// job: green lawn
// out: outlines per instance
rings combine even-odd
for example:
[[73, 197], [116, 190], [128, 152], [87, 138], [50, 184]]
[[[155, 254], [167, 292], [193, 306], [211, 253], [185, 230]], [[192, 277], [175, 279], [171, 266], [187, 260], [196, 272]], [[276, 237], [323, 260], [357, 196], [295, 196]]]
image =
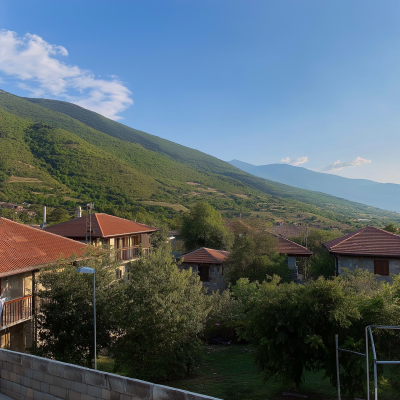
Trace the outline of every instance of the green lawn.
[[[265, 382], [254, 363], [251, 346], [239, 345], [231, 346], [207, 346], [204, 364], [195, 373], [193, 377], [181, 380], [163, 382], [164, 385], [170, 386], [226, 400], [268, 400], [289, 399], [296, 400], [296, 397], [282, 396], [283, 391], [293, 392], [294, 390], [272, 380]], [[305, 382], [299, 393], [308, 395], [309, 399], [322, 400], [337, 400], [336, 388], [332, 388], [328, 380], [323, 379], [323, 373], [317, 374], [307, 374]], [[98, 369], [108, 372], [113, 372], [113, 360], [103, 356], [98, 359]], [[127, 375], [122, 371], [117, 371], [121, 375]]]
[[[252, 350], [250, 346], [235, 345], [233, 346], [207, 346], [206, 351], [206, 356], [204, 364], [192, 378], [182, 380], [165, 382], [166, 385], [227, 400], [261, 400], [290, 399], [295, 400], [296, 397], [283, 396], [282, 392], [293, 392], [293, 388], [286, 387], [279, 383], [271, 381], [263, 382], [263, 377], [258, 371], [253, 360]], [[337, 399], [337, 393], [336, 388], [332, 388], [328, 380], [323, 379], [323, 373], [318, 374], [307, 374], [305, 383], [301, 388], [300, 393], [309, 396], [309, 399], [326, 400], [333, 400]]]
[[[272, 380], [264, 381], [253, 361], [252, 347], [243, 345], [233, 345], [231, 346], [207, 346], [205, 361], [192, 377], [186, 379], [163, 382], [165, 385], [226, 400], [295, 400], [301, 398], [290, 396], [282, 396], [283, 392], [294, 392], [293, 388], [288, 387]], [[307, 395], [309, 400], [337, 400], [337, 389], [331, 386], [328, 380], [323, 378], [323, 372], [315, 374], [306, 373], [304, 383], [300, 389], [300, 394]], [[379, 376], [379, 400], [395, 400], [400, 399], [400, 392], [391, 386], [387, 378], [391, 376], [398, 381], [398, 369], [386, 367], [384, 376]], [[98, 362], [98, 369], [107, 372], [113, 373], [113, 360], [100, 355]], [[124, 371], [118, 371], [117, 374], [128, 376]], [[350, 400], [345, 396], [341, 397], [345, 400]], [[397, 375], [393, 376], [394, 371]]]

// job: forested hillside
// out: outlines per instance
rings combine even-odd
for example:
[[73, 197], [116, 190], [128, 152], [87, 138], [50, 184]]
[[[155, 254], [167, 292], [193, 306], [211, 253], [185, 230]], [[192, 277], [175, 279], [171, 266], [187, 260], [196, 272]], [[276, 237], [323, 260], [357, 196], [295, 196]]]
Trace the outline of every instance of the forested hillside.
[[288, 222], [312, 222], [323, 226], [336, 225], [341, 228], [359, 225], [358, 219], [370, 219], [376, 225], [382, 225], [389, 220], [400, 221], [399, 215], [320, 193], [296, 188], [256, 177], [212, 156], [128, 127], [72, 104], [53, 100], [22, 98], [0, 91], [0, 201], [43, 201], [52, 197], [78, 204], [92, 201], [96, 202], [96, 209], [133, 218], [139, 210], [160, 210], [165, 214], [175, 215], [178, 210], [188, 208], [199, 199], [204, 199], [230, 217], [239, 213], [257, 216], [273, 221], [279, 219]]

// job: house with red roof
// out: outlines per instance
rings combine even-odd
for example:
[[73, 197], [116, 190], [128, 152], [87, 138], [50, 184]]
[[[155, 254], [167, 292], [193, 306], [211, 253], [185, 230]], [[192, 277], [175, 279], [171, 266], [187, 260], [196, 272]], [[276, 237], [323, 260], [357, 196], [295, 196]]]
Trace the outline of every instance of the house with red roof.
[[157, 228], [136, 222], [103, 213], [94, 213], [87, 216], [80, 217], [55, 225], [46, 227], [44, 230], [70, 239], [95, 245], [103, 245], [108, 246], [116, 252], [117, 259], [121, 261], [121, 267], [119, 271], [119, 277], [122, 277], [127, 271], [125, 264], [139, 257], [139, 246], [147, 255], [151, 246], [150, 239], [150, 234], [158, 230]]
[[[296, 261], [297, 257], [303, 258], [307, 258], [311, 257], [313, 253], [306, 248], [288, 239], [278, 231], [267, 228], [267, 232], [272, 235], [278, 238], [278, 248], [279, 254], [288, 256], [288, 265], [293, 271], [292, 279], [298, 279], [298, 271]], [[252, 232], [257, 231], [257, 228], [252, 228], [240, 220], [235, 220], [226, 225], [236, 236], [246, 235]], [[297, 228], [305, 229], [302, 227], [296, 226], [286, 227], [288, 226], [278, 225], [280, 226], [270, 227], [271, 228], [295, 228], [297, 229], [287, 230], [287, 232], [300, 232]]]
[[210, 249], [203, 247], [196, 250], [183, 254], [180, 258], [182, 261], [181, 268], [187, 269], [191, 267], [193, 271], [198, 273], [202, 282], [204, 287], [208, 289], [209, 292], [222, 291], [225, 289], [225, 285], [223, 265], [230, 253], [226, 251]]
[[335, 257], [336, 263], [336, 272], [338, 276], [341, 273], [343, 268], [353, 270], [361, 268], [370, 272], [376, 275], [379, 280], [390, 281], [390, 274], [400, 274], [400, 235], [395, 234], [373, 227], [369, 226], [351, 233], [324, 243], [324, 245], [330, 253]]
[[87, 247], [85, 244], [15, 222], [5, 218], [0, 218], [0, 276], [1, 298], [0, 303], [2, 307], [0, 319], [0, 332], [1, 348], [6, 347], [14, 351], [24, 352], [26, 348], [31, 347], [34, 339], [33, 323], [32, 319], [36, 311], [35, 286], [36, 277], [40, 269], [59, 260], [82, 255]]
[[[209, 292], [216, 291], [223, 291], [225, 288], [224, 267], [223, 265], [229, 256], [231, 252], [211, 249], [202, 247], [196, 250], [183, 254], [180, 258], [182, 261], [181, 268], [192, 268], [192, 270], [198, 273], [203, 284], [203, 286], [207, 288]], [[297, 279], [298, 273], [297, 275], [296, 257], [310, 257], [313, 253], [304, 247], [287, 239], [279, 237], [278, 240], [280, 255], [288, 255], [288, 264], [289, 268], [293, 269], [293, 279]]]

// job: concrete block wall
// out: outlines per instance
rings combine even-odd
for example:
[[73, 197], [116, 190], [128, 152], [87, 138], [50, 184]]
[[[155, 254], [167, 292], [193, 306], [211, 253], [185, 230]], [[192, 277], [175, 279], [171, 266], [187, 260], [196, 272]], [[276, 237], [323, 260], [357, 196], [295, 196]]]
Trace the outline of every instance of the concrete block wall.
[[93, 370], [73, 365], [8, 350], [0, 349], [0, 392], [16, 400], [34, 399], [39, 400], [56, 400], [60, 399], [79, 400], [219, 400], [211, 397], [138, 380]]

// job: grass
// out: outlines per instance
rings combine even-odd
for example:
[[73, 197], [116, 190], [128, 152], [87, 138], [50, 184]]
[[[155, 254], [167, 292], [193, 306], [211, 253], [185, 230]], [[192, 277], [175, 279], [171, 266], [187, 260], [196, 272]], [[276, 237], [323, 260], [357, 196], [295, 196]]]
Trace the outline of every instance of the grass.
[[[296, 399], [296, 397], [283, 396], [281, 392], [294, 392], [294, 389], [272, 380], [264, 381], [253, 361], [252, 346], [234, 345], [232, 346], [207, 346], [204, 363], [195, 373], [192, 377], [186, 379], [163, 382], [165, 385], [226, 400], [271, 400]], [[327, 379], [323, 379], [323, 372], [316, 374], [306, 373], [305, 381], [299, 393], [307, 395], [309, 399], [322, 400], [337, 400], [336, 388], [332, 387]], [[113, 359], [101, 356], [98, 361], [98, 369], [107, 372], [113, 372]], [[127, 376], [123, 371], [118, 371], [117, 374]]]
[[[272, 380], [264, 381], [262, 375], [254, 364], [251, 346], [234, 345], [232, 346], [207, 346], [204, 365], [197, 371], [196, 375], [188, 379], [166, 382], [166, 385], [227, 400], [259, 400], [296, 399], [295, 397], [283, 396], [281, 392], [294, 392], [294, 389]], [[337, 398], [336, 389], [331, 386], [328, 380], [323, 378], [323, 373], [313, 374], [307, 373], [305, 382], [301, 388], [300, 393], [308, 395], [309, 399], [328, 400], [333, 400]]]

